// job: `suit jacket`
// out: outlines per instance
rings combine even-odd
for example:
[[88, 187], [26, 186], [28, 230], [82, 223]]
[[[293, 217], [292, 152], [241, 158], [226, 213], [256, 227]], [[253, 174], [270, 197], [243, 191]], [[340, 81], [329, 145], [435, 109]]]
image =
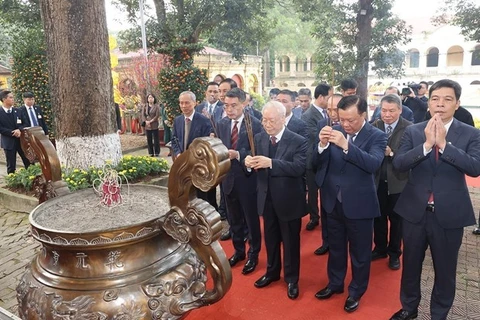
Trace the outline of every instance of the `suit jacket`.
[[250, 107], [248, 106], [244, 109], [247, 111], [254, 117], [260, 121], [262, 120], [262, 113], [253, 107]]
[[[40, 106], [35, 105], [33, 106], [37, 119], [38, 125], [41, 126], [45, 134], [48, 135], [48, 128], [45, 121], [43, 112]], [[32, 127], [33, 125], [31, 124], [27, 108], [25, 105], [24, 105], [19, 108], [19, 109], [24, 127]]]
[[302, 108], [299, 106], [292, 109], [292, 111], [293, 115], [298, 118], [301, 119], [304, 112]]
[[153, 121], [149, 124], [146, 124], [145, 129], [148, 130], [155, 130], [159, 128], [159, 126], [160, 108], [158, 104], [151, 105], [150, 112], [148, 112], [148, 104], [145, 104], [142, 108], [141, 117], [141, 121]]
[[[256, 192], [256, 176], [255, 171], [247, 172], [243, 163], [246, 156], [251, 154], [251, 149], [244, 120], [243, 120], [239, 129], [236, 149], [240, 155], [239, 160], [235, 159], [231, 159], [231, 168], [222, 182], [223, 192], [228, 195], [233, 191], [234, 184], [238, 184], [239, 187], [246, 192]], [[229, 149], [231, 149], [231, 119], [225, 117], [218, 123], [217, 132], [224, 145]], [[255, 135], [263, 130], [260, 122], [255, 117], [251, 117], [253, 134]]]
[[[414, 116], [412, 110], [408, 107], [404, 105], [402, 105], [402, 110], [401, 117], [413, 123], [414, 121]], [[377, 106], [377, 107], [372, 115], [370, 122], [372, 123], [377, 120], [381, 118], [381, 110], [380, 106]]]
[[[187, 138], [187, 148], [192, 142], [195, 138], [200, 137], [206, 137], [210, 135], [213, 131], [213, 129], [209, 119], [199, 113], [195, 112], [191, 123], [189, 135]], [[174, 119], [172, 139], [172, 148], [175, 155], [177, 155], [185, 151], [184, 148], [185, 121], [185, 117], [183, 114], [178, 116]]]
[[[384, 156], [384, 159], [380, 168], [377, 172], [375, 177], [376, 179], [376, 184], [378, 188], [382, 168], [386, 166], [387, 180], [389, 194], [396, 194], [401, 193], [406, 184], [408, 177], [408, 172], [400, 172], [394, 168], [392, 163], [393, 157], [388, 156]], [[400, 117], [396, 126], [391, 135], [387, 141], [387, 146], [389, 146], [394, 154], [394, 157], [399, 148], [401, 140], [406, 128], [412, 124], [411, 122], [404, 119]], [[385, 133], [385, 124], [380, 118], [372, 124], [372, 125]]]
[[[215, 123], [218, 123], [222, 118], [223, 113], [224, 109], [223, 110], [224, 105], [222, 101], [218, 100], [213, 112], [213, 119]], [[204, 109], [208, 112], [209, 111], [205, 109], [208, 108], [208, 103], [209, 102], [205, 101], [195, 106], [195, 111], [203, 115]]]
[[307, 153], [307, 169], [313, 169], [312, 162], [312, 158], [313, 146], [318, 139], [318, 135], [317, 126], [320, 120], [324, 119], [324, 115], [317, 110], [312, 104], [303, 114], [301, 118], [305, 123], [307, 125], [307, 129], [309, 145]]
[[[380, 216], [380, 213], [375, 183], [375, 174], [383, 161], [387, 140], [387, 135], [367, 122], [359, 132], [353, 142], [349, 142], [348, 152], [346, 155], [341, 148], [331, 143], [320, 155], [317, 151], [313, 153], [313, 160], [322, 169], [317, 171], [316, 178], [317, 183], [321, 188], [321, 202], [322, 206], [328, 214], [332, 212], [336, 203], [338, 194], [341, 194], [342, 203], [345, 216], [351, 219], [367, 219]], [[333, 128], [340, 131], [346, 136], [345, 132], [341, 126], [335, 125]], [[319, 178], [323, 178], [320, 184]]]
[[16, 108], [12, 108], [13, 117], [7, 114], [3, 108], [4, 107], [0, 107], [0, 125], [1, 145], [3, 149], [10, 150], [14, 150], [19, 146], [20, 140], [12, 135], [12, 131], [16, 129], [22, 130], [25, 126], [22, 119], [22, 112]]
[[[257, 198], [258, 212], [263, 213], [265, 206], [268, 189], [269, 190], [276, 213], [281, 221], [289, 221], [300, 218], [306, 214], [305, 183], [303, 179], [306, 168], [306, 153], [308, 145], [305, 138], [292, 132], [286, 128], [281, 139], [278, 143], [276, 154], [272, 160], [272, 169], [259, 169], [257, 172]], [[265, 132], [261, 132], [255, 136], [255, 143], [257, 154], [269, 157], [270, 136]]]
[[[475, 124], [472, 115], [467, 109], [460, 106], [455, 112], [454, 114], [454, 118], [462, 122], [471, 126], [475, 127]], [[425, 120], [427, 120], [431, 119], [431, 115], [429, 111], [427, 111], [425, 115]]]
[[423, 121], [428, 107], [427, 104], [418, 98], [417, 98], [408, 97], [403, 100], [403, 104], [410, 108], [414, 115], [414, 123], [418, 123]]
[[454, 118], [446, 137], [447, 144], [442, 155], [439, 152], [439, 161], [435, 160], [435, 149], [425, 156], [423, 152], [423, 144], [425, 140], [424, 130], [428, 122], [424, 122], [410, 126], [406, 129], [398, 151], [393, 160], [393, 164], [399, 171], [410, 171], [408, 182], [398, 200], [395, 209], [398, 214], [408, 221], [415, 223], [419, 222], [424, 215], [430, 194], [433, 191], [435, 207], [435, 215], [443, 228], [459, 228], [475, 224], [475, 217], [466, 182], [465, 175], [476, 177], [480, 176], [480, 131], [455, 119]]
[[299, 119], [292, 115], [288, 124], [286, 127], [291, 131], [300, 135], [306, 139], [308, 140], [309, 136], [305, 122], [303, 120]]

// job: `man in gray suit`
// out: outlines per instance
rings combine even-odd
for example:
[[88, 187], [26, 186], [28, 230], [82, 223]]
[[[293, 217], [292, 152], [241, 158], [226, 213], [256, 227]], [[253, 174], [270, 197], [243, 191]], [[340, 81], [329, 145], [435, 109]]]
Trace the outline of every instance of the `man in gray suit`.
[[[385, 155], [382, 165], [376, 174], [377, 195], [379, 202], [381, 216], [374, 219], [374, 242], [375, 246], [372, 252], [372, 261], [384, 258], [389, 257], [389, 261], [388, 265], [390, 269], [397, 270], [400, 268], [401, 242], [401, 218], [393, 209], [408, 179], [408, 172], [399, 172], [393, 168], [393, 158], [400, 145], [401, 138], [406, 128], [413, 123], [401, 118], [402, 110], [401, 98], [395, 94], [388, 94], [381, 99], [380, 104], [380, 119], [376, 120], [372, 125], [383, 131], [387, 134], [387, 146], [385, 151]], [[387, 226], [390, 221], [390, 228]]]
[[[308, 196], [307, 209], [310, 215], [310, 220], [306, 226], [306, 230], [312, 230], [319, 225], [319, 221], [320, 217], [319, 212], [319, 188], [315, 181], [315, 172], [312, 166], [312, 153], [318, 134], [317, 125], [320, 120], [324, 119], [328, 119], [327, 106], [327, 101], [331, 87], [326, 84], [320, 84], [315, 88], [314, 95], [315, 99], [313, 105], [304, 112], [301, 118], [307, 125], [309, 147], [307, 153], [307, 160], [306, 181], [308, 192]], [[320, 254], [324, 254], [329, 250], [327, 245]]]

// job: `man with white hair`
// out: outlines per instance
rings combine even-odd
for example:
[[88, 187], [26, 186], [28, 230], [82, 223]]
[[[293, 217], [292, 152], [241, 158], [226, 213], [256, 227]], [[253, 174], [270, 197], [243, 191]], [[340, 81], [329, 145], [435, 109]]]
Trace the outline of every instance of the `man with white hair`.
[[287, 296], [291, 299], [296, 299], [299, 294], [298, 284], [300, 265], [300, 241], [301, 219], [306, 214], [305, 185], [303, 178], [306, 170], [306, 156], [308, 143], [305, 138], [289, 130], [285, 125], [286, 108], [279, 102], [270, 100], [264, 107], [263, 112], [262, 123], [265, 131], [255, 135], [256, 156], [247, 156], [244, 161], [247, 168], [257, 170], [257, 203], [258, 213], [263, 214], [264, 224], [264, 234], [267, 253], [267, 269], [265, 275], [255, 282], [255, 287], [263, 288], [280, 279], [281, 267], [281, 246], [283, 241], [283, 255], [284, 279], [287, 284]]

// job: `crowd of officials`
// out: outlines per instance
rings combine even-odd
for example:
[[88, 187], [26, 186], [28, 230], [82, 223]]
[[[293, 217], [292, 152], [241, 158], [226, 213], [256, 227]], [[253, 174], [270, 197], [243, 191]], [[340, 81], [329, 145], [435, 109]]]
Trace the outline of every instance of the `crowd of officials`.
[[[267, 256], [267, 265], [264, 275], [254, 282], [254, 287], [263, 288], [281, 279], [282, 269], [288, 298], [295, 299], [299, 297], [300, 259], [300, 234], [303, 215], [310, 215], [306, 229], [311, 231], [321, 224], [321, 240], [314, 254], [321, 255], [328, 254], [327, 272], [328, 282], [315, 295], [320, 301], [349, 290], [343, 309], [347, 312], [356, 312], [369, 283], [371, 261], [388, 258], [388, 267], [393, 270], [402, 269], [400, 300], [402, 308], [391, 316], [393, 320], [417, 319], [421, 293], [421, 275], [426, 249], [430, 248], [435, 274], [430, 306], [431, 319], [446, 319], [455, 296], [457, 258], [465, 226], [476, 224], [465, 176], [478, 177], [480, 173], [480, 131], [475, 128], [471, 114], [460, 106], [461, 87], [457, 82], [446, 79], [438, 81], [429, 87], [427, 82], [400, 90], [390, 86], [369, 119], [367, 102], [356, 94], [357, 83], [350, 79], [342, 81], [339, 94], [326, 84], [317, 85], [312, 96], [309, 89], [301, 89], [298, 93], [287, 90], [272, 90], [268, 101], [260, 112], [254, 108], [251, 96], [238, 87], [234, 80], [228, 78], [208, 83], [205, 101], [197, 106], [195, 94], [189, 91], [180, 93], [179, 103], [182, 114], [174, 119], [171, 144], [173, 156], [178, 158], [197, 137], [218, 137], [228, 149], [231, 169], [220, 185], [220, 201], [217, 205], [216, 188], [206, 192], [198, 191], [197, 195], [211, 204], [229, 224], [230, 228], [221, 238], [232, 241], [235, 252], [228, 260], [232, 268], [244, 260], [242, 274], [249, 274], [257, 268], [263, 234]], [[26, 168], [30, 165], [20, 146], [20, 130], [25, 127], [39, 126], [48, 134], [41, 108], [36, 105], [33, 93], [23, 93], [24, 105], [16, 109], [12, 92], [5, 90], [0, 93], [0, 123], [1, 145], [5, 152], [8, 173], [15, 173], [16, 153], [20, 155]], [[150, 94], [142, 111], [150, 156], [159, 155], [158, 124], [160, 113], [155, 95]], [[345, 281], [349, 257], [351, 266], [352, 279], [345, 289]], [[263, 217], [263, 233], [259, 216]]]
[[[434, 287], [431, 294], [430, 311], [431, 319], [446, 319], [454, 300], [458, 252], [462, 241], [464, 227], [475, 224], [475, 218], [465, 176], [480, 176], [480, 131], [474, 127], [472, 117], [460, 104], [461, 86], [453, 80], [439, 80], [428, 88], [428, 82], [421, 83], [418, 88], [409, 87], [401, 91], [394, 87], [389, 87], [369, 120], [367, 102], [356, 94], [356, 81], [343, 80], [338, 94], [327, 84], [316, 86], [312, 100], [310, 89], [302, 89], [297, 93], [287, 90], [272, 90], [261, 114], [253, 108], [251, 98], [230, 79], [224, 79], [219, 83], [211, 82], [206, 89], [206, 102], [196, 106], [196, 95], [188, 91], [181, 93], [178, 100], [183, 114], [175, 118], [172, 135], [173, 154], [178, 158], [196, 137], [215, 136], [223, 141], [231, 161], [231, 169], [221, 184], [220, 204], [216, 200], [215, 188], [206, 193], [198, 192], [198, 196], [213, 205], [229, 223], [231, 229], [221, 237], [223, 241], [231, 238], [235, 252], [228, 260], [232, 268], [244, 260], [242, 274], [249, 274], [256, 268], [263, 235], [267, 256], [265, 274], [254, 282], [254, 287], [263, 288], [281, 279], [282, 269], [288, 298], [295, 299], [299, 297], [300, 259], [300, 234], [302, 217], [309, 214], [306, 230], [313, 230], [321, 224], [322, 235], [320, 246], [313, 252], [319, 255], [328, 254], [327, 273], [329, 282], [314, 295], [322, 301], [349, 290], [343, 309], [347, 312], [356, 312], [368, 287], [371, 261], [386, 258], [390, 269], [398, 271], [403, 263], [400, 295], [401, 309], [392, 315], [393, 320], [417, 319], [421, 293], [421, 271], [426, 249], [430, 247], [435, 273]], [[345, 289], [348, 257], [351, 263], [352, 280]], [[263, 233], [260, 229], [259, 215], [263, 217]]]

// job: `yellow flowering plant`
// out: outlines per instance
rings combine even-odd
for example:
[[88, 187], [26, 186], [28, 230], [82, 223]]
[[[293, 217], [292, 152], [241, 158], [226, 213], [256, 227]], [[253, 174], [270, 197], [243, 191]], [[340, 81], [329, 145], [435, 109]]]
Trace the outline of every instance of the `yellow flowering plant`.
[[[149, 176], [156, 176], [169, 172], [169, 166], [166, 160], [162, 158], [154, 158], [146, 156], [135, 156], [125, 155], [114, 169], [119, 172], [121, 177], [126, 179], [130, 182], [134, 182], [139, 179]], [[87, 170], [74, 168], [67, 169], [62, 167], [62, 178], [67, 184], [70, 190], [73, 191], [92, 187], [93, 181], [101, 176], [103, 172], [103, 168], [98, 168], [91, 166]], [[27, 169], [21, 168], [16, 173], [10, 174], [5, 178], [6, 184], [8, 188], [24, 189], [26, 191], [32, 190], [32, 183], [36, 176], [42, 174], [40, 167], [37, 163], [36, 165], [32, 165]], [[106, 165], [110, 165], [110, 161], [106, 161]]]

